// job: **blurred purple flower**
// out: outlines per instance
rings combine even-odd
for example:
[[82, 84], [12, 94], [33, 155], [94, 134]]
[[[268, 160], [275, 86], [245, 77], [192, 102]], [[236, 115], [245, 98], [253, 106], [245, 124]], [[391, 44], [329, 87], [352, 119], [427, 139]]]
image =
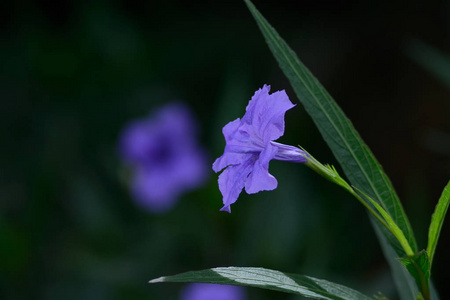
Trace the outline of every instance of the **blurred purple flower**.
[[226, 285], [212, 284], [194, 283], [188, 285], [182, 290], [181, 295], [181, 300], [242, 300], [246, 299], [246, 296], [244, 288], [237, 286]]
[[250, 194], [265, 190], [274, 190], [277, 186], [277, 180], [268, 172], [269, 164], [271, 159], [301, 163], [307, 162], [305, 153], [298, 148], [273, 142], [284, 134], [284, 116], [286, 111], [294, 107], [284, 90], [269, 95], [270, 86], [264, 85], [262, 89], [257, 90], [246, 108], [246, 113], [242, 119], [237, 119], [224, 126], [223, 133], [226, 143], [224, 154], [213, 163], [213, 171], [218, 172], [225, 168], [218, 180], [220, 190], [223, 196], [223, 211], [231, 212], [230, 207], [237, 199], [243, 188]]
[[119, 153], [124, 162], [132, 166], [134, 170], [131, 185], [132, 194], [139, 205], [153, 212], [165, 212], [174, 206], [179, 196], [186, 191], [194, 189], [204, 183], [208, 173], [207, 160], [205, 153], [197, 142], [197, 129], [195, 120], [187, 106], [180, 103], [176, 103], [164, 107], [148, 118], [135, 121], [126, 126], [119, 137]]

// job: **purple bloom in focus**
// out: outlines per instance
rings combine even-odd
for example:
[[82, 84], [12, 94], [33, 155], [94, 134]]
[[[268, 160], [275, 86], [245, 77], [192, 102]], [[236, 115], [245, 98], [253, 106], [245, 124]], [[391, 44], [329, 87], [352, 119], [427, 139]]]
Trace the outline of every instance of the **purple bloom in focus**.
[[195, 121], [189, 109], [181, 103], [176, 103], [164, 107], [148, 118], [132, 122], [122, 131], [119, 141], [119, 153], [124, 162], [132, 166], [134, 171], [131, 183], [132, 194], [138, 204], [153, 212], [163, 212], [173, 207], [180, 195], [185, 192], [196, 188], [205, 182], [207, 174], [207, 159], [204, 152], [197, 143], [197, 130]]
[[277, 180], [268, 171], [270, 159], [302, 163], [306, 162], [305, 153], [298, 148], [273, 142], [284, 134], [284, 116], [286, 111], [294, 107], [284, 90], [269, 94], [270, 86], [264, 85], [262, 89], [257, 90], [246, 108], [246, 112], [242, 119], [237, 119], [224, 126], [223, 133], [226, 143], [224, 154], [213, 163], [213, 171], [218, 172], [225, 168], [218, 180], [220, 190], [223, 196], [224, 207], [220, 210], [231, 212], [230, 207], [237, 199], [243, 188], [250, 194], [265, 190], [274, 190], [277, 186]]
[[182, 291], [181, 296], [181, 300], [242, 300], [246, 299], [245, 291], [242, 287], [238, 286], [224, 285], [214, 284], [194, 283], [186, 286]]

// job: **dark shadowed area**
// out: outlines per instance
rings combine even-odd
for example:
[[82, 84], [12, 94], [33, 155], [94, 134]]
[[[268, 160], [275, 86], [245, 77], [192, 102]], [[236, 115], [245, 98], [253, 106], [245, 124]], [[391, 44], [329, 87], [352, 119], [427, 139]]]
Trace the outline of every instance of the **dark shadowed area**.
[[[0, 299], [179, 299], [183, 284], [147, 284], [148, 280], [164, 275], [221, 266], [254, 266], [313, 276], [346, 285], [370, 296], [379, 292], [396, 300], [395, 287], [375, 235], [363, 207], [346, 193], [300, 164], [272, 161], [269, 170], [278, 179], [278, 189], [247, 196], [244, 191], [230, 213], [220, 212], [222, 197], [217, 186], [217, 175], [211, 170], [205, 184], [180, 196], [176, 205], [165, 213], [153, 213], [136, 204], [128, 188], [130, 172], [118, 156], [118, 140], [121, 130], [132, 120], [145, 118], [168, 103], [185, 102], [193, 112], [199, 124], [199, 142], [208, 154], [209, 164], [222, 154], [225, 143], [221, 131], [225, 124], [243, 115], [253, 92], [269, 83], [274, 91], [285, 89], [296, 107], [287, 112], [285, 134], [279, 141], [286, 144], [302, 146], [323, 163], [337, 164], [313, 123], [302, 107], [271, 54], [243, 1], [4, 1], [0, 6], [0, 100]], [[426, 247], [428, 224], [442, 190], [450, 178], [450, 87], [407, 55], [407, 44], [413, 40], [423, 41], [450, 56], [450, 3], [446, 1], [284, 1], [258, 1], [253, 3], [291, 46], [343, 109], [380, 162], [396, 188], [411, 222], [421, 249]], [[449, 298], [450, 290], [446, 281], [450, 260], [450, 223], [448, 219], [444, 224], [436, 254], [432, 277], [442, 299]], [[300, 299], [288, 294], [246, 288], [248, 299]]]

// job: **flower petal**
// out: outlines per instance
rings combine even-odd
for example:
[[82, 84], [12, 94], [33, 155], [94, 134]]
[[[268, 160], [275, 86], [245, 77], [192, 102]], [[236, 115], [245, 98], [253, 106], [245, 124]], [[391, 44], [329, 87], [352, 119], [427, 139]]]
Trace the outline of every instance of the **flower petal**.
[[285, 91], [278, 91], [269, 95], [270, 86], [264, 85], [264, 87], [256, 92], [248, 104], [246, 113], [242, 119], [246, 123], [252, 126], [257, 136], [266, 144], [270, 141], [275, 140], [282, 136], [284, 132], [284, 118], [285, 112], [295, 106], [289, 99]]
[[212, 300], [210, 299], [219, 300], [242, 300], [247, 299], [245, 289], [240, 286], [236, 286], [216, 284], [195, 283], [191, 283], [184, 288], [181, 293], [181, 300]]
[[220, 171], [226, 167], [232, 165], [237, 165], [241, 163], [242, 163], [245, 158], [245, 154], [233, 152], [227, 150], [226, 146], [225, 149], [224, 153], [221, 157], [217, 158], [215, 162], [213, 163], [212, 168], [216, 173]]
[[283, 135], [285, 126], [284, 118], [286, 111], [290, 109], [296, 105], [291, 103], [285, 91], [278, 91], [272, 94], [268, 97], [263, 99], [264, 102], [260, 105], [260, 109], [257, 113], [261, 115], [260, 119], [261, 121], [258, 127], [259, 133], [265, 143], [277, 139]]
[[[212, 168], [216, 173], [218, 172], [227, 166], [233, 164], [237, 164], [241, 163], [241, 156], [234, 153], [228, 152], [226, 146], [223, 155], [217, 158], [213, 164]], [[240, 118], [230, 122], [223, 127], [222, 131], [227, 145], [233, 138], [240, 124]]]
[[249, 124], [253, 124], [254, 122], [253, 123], [255, 116], [255, 112], [257, 109], [258, 105], [260, 105], [261, 99], [268, 97], [271, 87], [272, 86], [264, 84], [264, 86], [255, 92], [248, 104], [246, 108], [246, 112], [243, 118], [242, 117], [242, 121]]
[[181, 192], [178, 186], [166, 176], [161, 176], [158, 173], [151, 170], [141, 169], [135, 172], [131, 188], [132, 194], [138, 205], [149, 211], [157, 213], [162, 213], [167, 211], [175, 205], [180, 192]]
[[261, 140], [253, 132], [253, 128], [244, 123], [239, 118], [224, 126], [222, 131], [226, 141], [225, 149], [223, 155], [217, 159], [213, 164], [213, 169], [216, 173], [230, 165], [235, 165], [243, 163], [246, 158], [248, 153], [259, 153], [264, 148]]
[[197, 123], [195, 121], [195, 117], [190, 109], [184, 103], [180, 102], [176, 102], [167, 105], [159, 110], [157, 115], [154, 117], [155, 126], [157, 126], [160, 131], [164, 131], [170, 134], [173, 139], [178, 141], [178, 144], [184, 145], [185, 147], [192, 144], [196, 145], [196, 140], [198, 133]]
[[150, 211], [163, 212], [174, 206], [179, 196], [185, 192], [198, 187], [206, 181], [207, 174], [207, 157], [203, 149], [198, 145], [197, 136], [197, 125], [191, 111], [187, 106], [181, 103], [174, 103], [163, 107], [148, 118], [133, 122], [124, 129], [119, 139], [119, 153], [122, 159], [134, 169], [134, 175], [130, 184], [133, 195], [137, 203]]
[[267, 190], [274, 190], [277, 186], [277, 181], [275, 177], [268, 173], [269, 164], [270, 160], [275, 156], [278, 151], [278, 148], [269, 144], [260, 154], [258, 159], [255, 163], [252, 171], [248, 177], [245, 183], [245, 189], [248, 194], [256, 193], [260, 191]]
[[122, 131], [120, 135], [119, 142], [119, 153], [123, 160], [129, 163], [135, 163], [146, 162], [148, 154], [147, 156], [148, 149], [153, 149], [155, 144], [155, 140], [152, 134], [152, 125], [147, 121], [143, 120], [139, 120], [132, 123], [125, 127]]
[[246, 179], [252, 171], [255, 162], [257, 158], [255, 155], [247, 154], [246, 159], [242, 164], [228, 166], [220, 175], [218, 179], [219, 188], [223, 196], [223, 201], [224, 207], [220, 210], [224, 210], [230, 212], [229, 206], [235, 202], [244, 187]]
[[246, 112], [242, 119], [237, 119], [229, 123], [223, 128], [226, 144], [223, 155], [214, 162], [213, 169], [216, 173], [226, 168], [219, 177], [219, 187], [223, 196], [224, 206], [221, 210], [230, 212], [230, 205], [235, 202], [244, 187], [249, 194], [256, 193], [263, 190], [274, 190], [277, 186], [277, 180], [269, 172], [269, 161], [273, 159], [296, 162], [306, 162], [305, 155], [301, 149], [273, 142], [284, 134], [284, 116], [286, 111], [295, 106], [290, 101], [284, 90], [269, 94], [270, 86], [264, 85], [260, 90], [256, 91], [246, 108]]
[[170, 168], [169, 164], [167, 172], [171, 172], [174, 179], [174, 184], [178, 184], [181, 188], [188, 190], [194, 189], [204, 184], [208, 177], [208, 157], [202, 149], [187, 149], [183, 154], [178, 156], [174, 161], [174, 165]]

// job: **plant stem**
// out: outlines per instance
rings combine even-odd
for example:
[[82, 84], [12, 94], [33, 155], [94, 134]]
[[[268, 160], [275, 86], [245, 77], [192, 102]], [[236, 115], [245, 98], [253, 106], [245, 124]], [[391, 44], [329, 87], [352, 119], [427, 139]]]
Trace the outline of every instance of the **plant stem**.
[[[308, 155], [306, 157], [308, 161], [306, 165], [313, 170], [325, 178], [337, 184], [346, 190], [356, 198], [360, 203], [364, 205], [368, 210], [399, 242], [407, 256], [413, 256], [414, 252], [412, 249], [403, 232], [388, 213], [376, 202], [367, 195], [358, 189], [358, 192], [364, 195], [368, 201], [366, 201], [356, 192], [354, 187], [350, 186], [338, 173], [334, 167], [327, 165], [323, 165], [305, 150], [301, 149]], [[374, 206], [377, 211], [373, 209]], [[373, 206], [373, 208], [370, 204], [370, 202]]]

